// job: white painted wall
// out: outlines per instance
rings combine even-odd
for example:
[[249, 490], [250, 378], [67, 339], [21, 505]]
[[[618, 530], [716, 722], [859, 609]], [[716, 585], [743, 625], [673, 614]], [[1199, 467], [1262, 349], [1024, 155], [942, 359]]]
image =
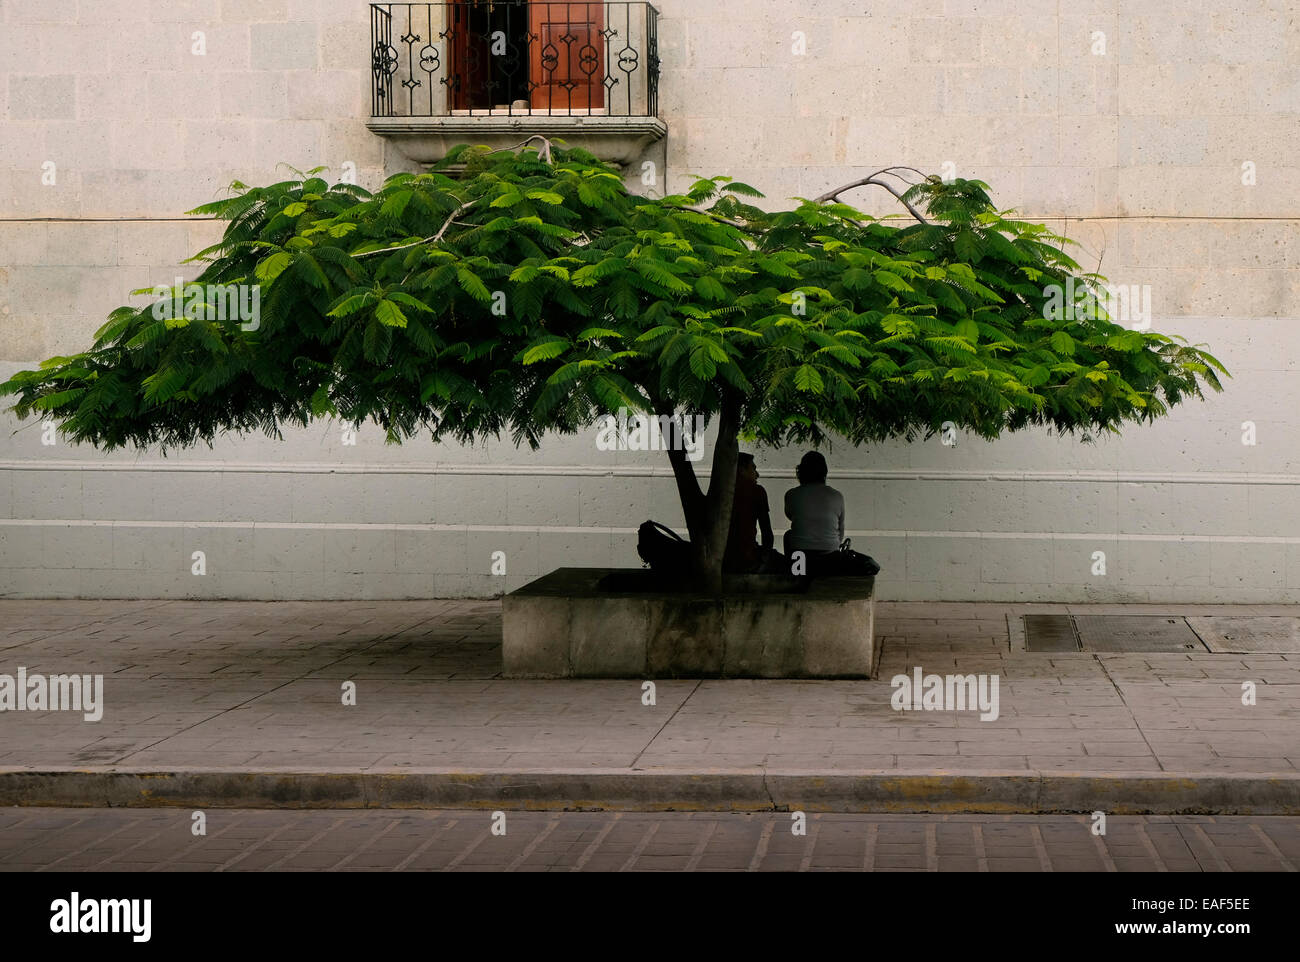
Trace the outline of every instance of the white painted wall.
[[[1093, 444], [1038, 435], [830, 451], [832, 479], [847, 494], [854, 545], [880, 560], [882, 599], [1300, 601], [1300, 383], [1296, 377], [1300, 339], [1300, 2], [1129, 0], [922, 0], [904, 5], [863, 0], [661, 0], [662, 111], [670, 137], [649, 152], [675, 191], [696, 174], [730, 173], [781, 199], [811, 195], [892, 163], [986, 179], [997, 201], [1080, 240], [1079, 260], [1119, 283], [1151, 285], [1155, 328], [1209, 344], [1236, 375], [1225, 395], [1178, 409], [1168, 420]], [[489, 595], [562, 565], [635, 564], [635, 524], [649, 517], [682, 526], [671, 475], [657, 456], [598, 452], [593, 434], [559, 439], [535, 454], [498, 443], [474, 449], [418, 442], [388, 448], [375, 428], [344, 447], [339, 427], [325, 422], [281, 440], [228, 438], [212, 450], [112, 454], [42, 443], [38, 424], [19, 425], [0, 419], [0, 596], [319, 598]], [[368, 7], [352, 0], [0, 0], [0, 377], [57, 353], [78, 350], [130, 290], [172, 280], [182, 259], [215, 239], [220, 226], [182, 216], [236, 178], [253, 183], [284, 175], [274, 165], [357, 164], [361, 184], [375, 186], [408, 162], [364, 127], [369, 108]], [[799, 451], [756, 452], [773, 504], [791, 479]], [[862, 192], [850, 198], [880, 216], [897, 210], [887, 194]], [[507, 577], [488, 574], [494, 550], [507, 552]], [[207, 575], [191, 575], [192, 552], [206, 552]], [[1257, 424], [1258, 444], [1242, 445], [1242, 422]], [[207, 56], [191, 55], [194, 30], [205, 32]], [[41, 186], [44, 162], [57, 163], [57, 184]], [[1106, 552], [1107, 574], [1092, 575], [1093, 552]], [[1242, 185], [1242, 162], [1256, 164], [1256, 184]], [[1094, 31], [1105, 32], [1106, 54], [1093, 54]], [[806, 54], [793, 53], [794, 31], [803, 32]]]

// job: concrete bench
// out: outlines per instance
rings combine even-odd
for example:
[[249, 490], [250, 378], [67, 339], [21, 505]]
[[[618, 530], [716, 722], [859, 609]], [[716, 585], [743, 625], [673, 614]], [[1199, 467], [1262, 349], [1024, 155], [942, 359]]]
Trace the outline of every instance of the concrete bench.
[[722, 597], [666, 591], [648, 569], [561, 568], [505, 596], [503, 603], [503, 659], [506, 678], [651, 678], [674, 677], [859, 678], [873, 677], [880, 652], [873, 633], [873, 577], [806, 579], [755, 575], [728, 577]]

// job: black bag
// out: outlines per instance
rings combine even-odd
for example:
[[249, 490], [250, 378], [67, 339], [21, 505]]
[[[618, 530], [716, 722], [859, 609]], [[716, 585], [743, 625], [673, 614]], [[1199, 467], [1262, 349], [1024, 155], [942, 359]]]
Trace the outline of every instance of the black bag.
[[876, 576], [881, 570], [880, 565], [870, 556], [848, 549], [833, 553], [843, 558], [838, 562], [839, 573], [854, 576]]
[[691, 549], [690, 542], [682, 538], [669, 528], [661, 524], [649, 520], [639, 525], [637, 551], [643, 562], [658, 574], [673, 576], [682, 576], [689, 568], [691, 557]]
[[849, 538], [845, 541], [838, 550], [824, 553], [809, 553], [808, 558], [809, 575], [826, 577], [849, 576], [867, 576], [874, 577], [881, 569], [878, 563], [870, 556], [851, 550]]

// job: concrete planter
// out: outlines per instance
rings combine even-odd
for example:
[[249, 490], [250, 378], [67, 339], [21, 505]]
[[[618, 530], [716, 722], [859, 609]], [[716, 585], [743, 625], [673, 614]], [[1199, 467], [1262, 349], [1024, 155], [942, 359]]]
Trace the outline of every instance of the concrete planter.
[[563, 567], [505, 596], [503, 606], [504, 674], [513, 678], [619, 678], [691, 677], [866, 678], [875, 674], [880, 649], [873, 635], [873, 584], [872, 578], [826, 578], [796, 586], [791, 580], [753, 576], [729, 579], [722, 597], [655, 590], [649, 570]]

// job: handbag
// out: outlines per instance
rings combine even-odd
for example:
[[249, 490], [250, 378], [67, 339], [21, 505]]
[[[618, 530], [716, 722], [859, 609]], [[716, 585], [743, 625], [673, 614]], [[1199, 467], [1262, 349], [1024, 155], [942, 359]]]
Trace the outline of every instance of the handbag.
[[851, 540], [846, 538], [837, 550], [818, 554], [808, 554], [809, 574], [822, 577], [861, 576], [873, 577], [881, 571], [880, 565], [870, 556], [851, 550]]
[[679, 576], [688, 571], [691, 560], [691, 543], [666, 526], [648, 519], [639, 526], [637, 551], [643, 562], [658, 574]]

